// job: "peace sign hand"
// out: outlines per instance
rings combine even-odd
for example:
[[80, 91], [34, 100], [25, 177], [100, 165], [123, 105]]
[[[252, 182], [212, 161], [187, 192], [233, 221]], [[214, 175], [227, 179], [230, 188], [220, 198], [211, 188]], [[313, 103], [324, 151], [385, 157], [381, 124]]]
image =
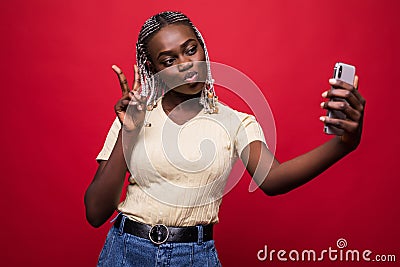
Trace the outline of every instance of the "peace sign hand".
[[[119, 80], [122, 92], [122, 97], [119, 99], [114, 107], [115, 112], [124, 128], [129, 131], [141, 128], [144, 122], [145, 115], [146, 97], [140, 96], [139, 92], [140, 84], [140, 80], [139, 73], [137, 65], [134, 65], [134, 80], [132, 90], [130, 90], [126, 77], [122, 71], [118, 66], [114, 65], [113, 64], [112, 68], [117, 75]], [[129, 111], [127, 115], [127, 110]]]

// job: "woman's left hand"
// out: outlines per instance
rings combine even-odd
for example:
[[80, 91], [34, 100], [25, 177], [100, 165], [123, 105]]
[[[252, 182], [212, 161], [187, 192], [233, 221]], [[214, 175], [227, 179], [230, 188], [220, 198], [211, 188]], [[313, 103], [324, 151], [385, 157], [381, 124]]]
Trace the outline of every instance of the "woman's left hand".
[[358, 76], [355, 77], [353, 86], [342, 81], [330, 79], [329, 82], [333, 89], [324, 92], [322, 96], [329, 99], [338, 98], [346, 100], [346, 102], [338, 101], [326, 101], [321, 103], [321, 108], [329, 110], [339, 110], [346, 114], [346, 119], [340, 119], [330, 118], [327, 116], [321, 116], [320, 120], [328, 126], [331, 125], [344, 131], [343, 135], [339, 136], [342, 143], [348, 150], [353, 150], [360, 144], [362, 129], [364, 112], [366, 101], [358, 91]]

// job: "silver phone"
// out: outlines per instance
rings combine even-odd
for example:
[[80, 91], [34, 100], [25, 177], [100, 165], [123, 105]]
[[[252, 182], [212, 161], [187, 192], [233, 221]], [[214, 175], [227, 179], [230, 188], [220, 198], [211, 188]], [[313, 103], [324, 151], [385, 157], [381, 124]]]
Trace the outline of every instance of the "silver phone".
[[[354, 81], [355, 73], [356, 70], [354, 66], [347, 64], [339, 62], [335, 64], [333, 77], [334, 79], [342, 81], [351, 85], [353, 85]], [[324, 132], [328, 134], [342, 135], [345, 134], [343, 130], [338, 128], [331, 125], [325, 125], [324, 128]], [[346, 115], [341, 111], [333, 110], [327, 112], [327, 116], [331, 118], [346, 119]], [[346, 101], [346, 100], [339, 98], [333, 98], [329, 101]], [[336, 89], [332, 87], [331, 90], [332, 90]]]

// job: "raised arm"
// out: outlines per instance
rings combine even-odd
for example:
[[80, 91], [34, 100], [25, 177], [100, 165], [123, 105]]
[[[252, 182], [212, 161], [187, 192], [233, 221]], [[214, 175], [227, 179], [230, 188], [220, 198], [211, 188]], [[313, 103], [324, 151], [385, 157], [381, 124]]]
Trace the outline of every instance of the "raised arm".
[[[138, 89], [140, 87], [137, 67], [135, 65], [135, 79], [132, 91], [130, 91], [125, 75], [118, 67], [114, 65], [113, 69], [118, 76], [122, 91], [122, 97], [117, 103], [114, 108], [117, 115], [123, 127], [119, 131], [115, 145], [108, 160], [100, 161], [97, 171], [85, 194], [84, 202], [86, 209], [86, 216], [88, 221], [92, 226], [97, 227], [101, 226], [114, 212], [118, 206], [125, 178], [128, 170], [123, 151], [122, 136], [122, 132], [127, 133], [130, 138], [136, 139], [144, 120], [145, 109], [143, 99], [139, 96]], [[133, 105], [137, 107], [130, 109], [129, 116], [125, 116], [128, 105]]]
[[329, 82], [336, 89], [327, 91], [323, 93], [323, 97], [328, 98], [342, 98], [347, 100], [347, 102], [331, 101], [327, 101], [320, 104], [323, 109], [342, 110], [347, 116], [347, 120], [329, 118], [326, 116], [321, 116], [321, 121], [328, 125], [332, 125], [345, 131], [344, 135], [334, 137], [327, 142], [308, 152], [293, 159], [280, 164], [269, 151], [265, 145], [259, 141], [255, 141], [246, 146], [241, 155], [241, 158], [245, 165], [248, 171], [261, 189], [268, 195], [274, 195], [283, 194], [292, 190], [308, 182], [327, 169], [357, 147], [361, 139], [363, 116], [365, 104], [365, 100], [360, 94], [357, 89], [358, 85], [358, 76], [352, 86], [345, 83], [331, 79]]

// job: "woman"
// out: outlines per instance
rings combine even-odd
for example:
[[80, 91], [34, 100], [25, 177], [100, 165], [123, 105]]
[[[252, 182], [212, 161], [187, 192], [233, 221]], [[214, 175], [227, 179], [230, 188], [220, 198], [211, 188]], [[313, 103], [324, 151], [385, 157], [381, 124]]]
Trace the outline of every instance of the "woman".
[[[344, 134], [333, 138], [315, 149], [296, 158], [280, 164], [268, 149], [262, 131], [254, 117], [234, 110], [218, 102], [214, 92], [207, 50], [201, 35], [186, 16], [178, 12], [163, 12], [152, 17], [142, 26], [137, 43], [137, 66], [134, 67], [135, 79], [131, 90], [121, 69], [114, 65], [113, 69], [118, 76], [123, 95], [114, 107], [117, 117], [110, 130], [103, 148], [98, 157], [99, 167], [85, 195], [86, 214], [89, 223], [98, 228], [118, 209], [120, 213], [109, 233], [99, 259], [98, 266], [220, 266], [212, 235], [212, 225], [218, 222], [218, 211], [226, 179], [233, 164], [238, 157], [242, 160], [247, 170], [263, 191], [269, 195], [283, 194], [309, 181], [356, 148], [360, 142], [365, 101], [357, 90], [358, 77], [353, 86], [331, 79], [329, 84], [337, 89], [324, 92], [323, 98], [345, 98], [348, 102], [327, 101], [321, 104], [322, 108], [329, 110], [342, 110], [347, 116], [347, 120], [320, 117], [324, 123], [344, 130]], [[120, 204], [119, 200], [127, 171], [131, 173], [126, 199]], [[202, 143], [199, 150], [193, 144], [201, 143], [204, 138], [211, 140], [213, 144]]]

